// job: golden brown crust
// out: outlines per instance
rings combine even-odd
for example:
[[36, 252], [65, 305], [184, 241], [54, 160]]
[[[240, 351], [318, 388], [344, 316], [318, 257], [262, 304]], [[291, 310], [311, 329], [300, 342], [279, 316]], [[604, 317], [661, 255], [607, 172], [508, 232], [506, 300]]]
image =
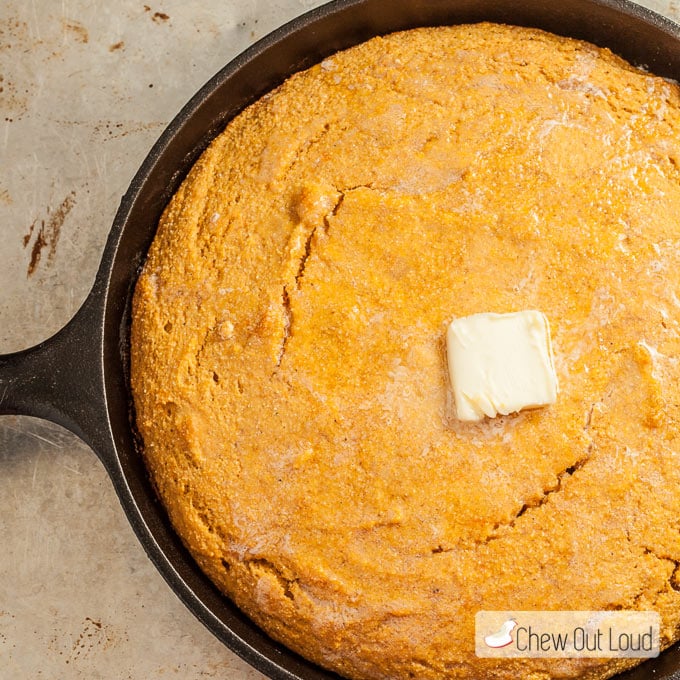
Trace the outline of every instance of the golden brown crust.
[[[474, 657], [473, 616], [479, 609], [658, 609], [666, 645], [680, 632], [680, 468], [678, 454], [680, 355], [680, 170], [680, 100], [677, 86], [634, 69], [604, 49], [533, 30], [483, 24], [409, 31], [371, 40], [299, 74], [238, 116], [204, 153], [166, 210], [135, 293], [132, 335], [132, 386], [148, 467], [177, 532], [209, 576], [271, 635], [319, 663], [353, 678], [604, 678], [629, 662], [587, 660], [487, 660]], [[561, 391], [556, 406], [476, 424], [455, 422], [444, 357], [443, 333], [451, 318], [481, 311], [509, 311], [541, 309], [550, 319]]]

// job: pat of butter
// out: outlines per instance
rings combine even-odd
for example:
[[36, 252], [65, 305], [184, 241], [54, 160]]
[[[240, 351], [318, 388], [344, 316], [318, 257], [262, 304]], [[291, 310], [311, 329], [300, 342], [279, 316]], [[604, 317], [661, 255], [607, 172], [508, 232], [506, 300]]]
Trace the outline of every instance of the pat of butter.
[[544, 406], [555, 402], [558, 388], [551, 347], [549, 324], [544, 314], [535, 310], [507, 314], [481, 313], [456, 319], [449, 325], [447, 333], [447, 348], [448, 364], [454, 395], [457, 417], [463, 421], [477, 421], [500, 414], [506, 415], [524, 409]]

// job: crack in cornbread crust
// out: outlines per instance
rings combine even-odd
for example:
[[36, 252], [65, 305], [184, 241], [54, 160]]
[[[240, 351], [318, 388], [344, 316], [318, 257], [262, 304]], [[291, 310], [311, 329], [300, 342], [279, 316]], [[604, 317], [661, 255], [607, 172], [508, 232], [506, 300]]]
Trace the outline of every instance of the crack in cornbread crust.
[[[605, 678], [632, 661], [477, 659], [474, 654], [474, 613], [479, 610], [656, 608], [662, 615], [664, 646], [680, 632], [680, 467], [678, 461], [679, 300], [680, 112], [677, 86], [634, 69], [604, 49], [532, 30], [483, 24], [398, 33], [354, 47], [293, 78], [239, 115], [205, 152], [166, 209], [135, 292], [132, 333], [132, 384], [146, 464], [174, 526], [203, 570], [272, 636], [320, 664], [353, 678]], [[540, 308], [550, 319], [561, 392], [556, 406], [472, 425], [455, 421], [445, 366], [444, 333], [451, 318], [481, 311], [508, 311]]]

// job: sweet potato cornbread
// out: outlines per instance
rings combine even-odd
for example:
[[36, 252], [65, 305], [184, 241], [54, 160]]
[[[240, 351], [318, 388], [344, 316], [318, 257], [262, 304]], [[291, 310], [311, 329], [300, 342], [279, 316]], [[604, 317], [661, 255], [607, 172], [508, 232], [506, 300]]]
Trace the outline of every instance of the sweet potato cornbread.
[[[680, 635], [680, 97], [677, 85], [635, 69], [604, 49], [534, 30], [484, 24], [408, 31], [370, 40], [297, 75], [236, 117], [199, 159], [164, 213], [135, 293], [132, 333], [132, 388], [147, 467], [173, 524], [198, 563], [224, 592], [273, 637], [327, 668], [354, 679], [450, 678], [504, 679], [605, 678], [636, 660], [560, 659], [484, 659], [475, 657], [474, 618], [478, 610], [652, 610], [662, 615], [662, 647]], [[552, 406], [470, 424], [457, 421], [446, 365], [445, 333], [451, 319], [481, 312], [509, 312], [538, 309], [549, 318], [560, 394]]]

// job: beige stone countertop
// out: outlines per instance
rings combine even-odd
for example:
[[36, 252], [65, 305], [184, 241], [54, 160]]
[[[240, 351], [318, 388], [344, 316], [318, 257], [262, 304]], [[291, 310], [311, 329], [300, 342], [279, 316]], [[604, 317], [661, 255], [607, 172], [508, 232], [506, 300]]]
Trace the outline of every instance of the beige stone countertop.
[[[1, 0], [0, 9], [0, 353], [11, 352], [41, 342], [65, 324], [79, 307], [93, 282], [102, 249], [119, 202], [135, 172], [159, 134], [191, 95], [212, 75], [245, 48], [276, 27], [322, 2], [315, 0], [206, 0], [194, 3], [181, 0], [119, 0], [110, 4], [97, 0]], [[32, 418], [4, 416], [0, 424], [0, 680], [85, 678], [89, 679], [228, 678], [239, 680], [263, 678], [214, 638], [179, 601], [150, 562], [126, 520], [110, 482], [95, 454], [73, 435], [58, 426]], [[647, 0], [644, 5], [680, 20], [680, 1]]]

